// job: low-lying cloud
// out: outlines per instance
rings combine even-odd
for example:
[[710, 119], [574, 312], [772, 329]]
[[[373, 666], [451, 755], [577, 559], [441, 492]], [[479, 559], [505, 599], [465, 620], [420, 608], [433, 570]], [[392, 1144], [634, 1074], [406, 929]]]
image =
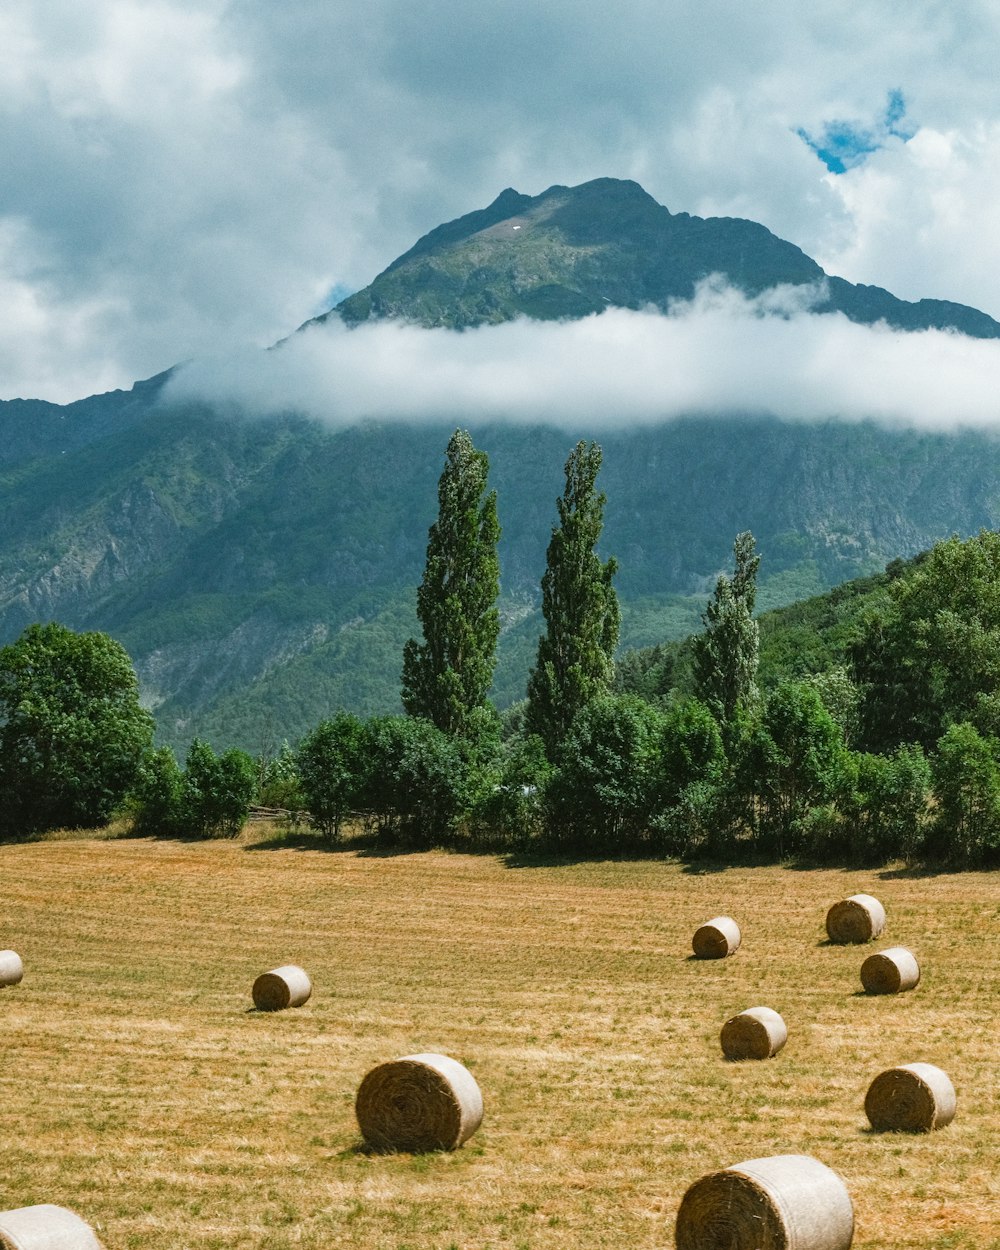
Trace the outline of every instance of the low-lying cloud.
[[853, 324], [840, 314], [816, 314], [811, 310], [821, 292], [815, 288], [777, 288], [753, 299], [710, 279], [692, 299], [667, 311], [616, 309], [572, 322], [517, 321], [459, 332], [383, 322], [348, 329], [336, 319], [304, 329], [275, 349], [191, 362], [177, 371], [164, 394], [167, 400], [201, 400], [258, 415], [298, 412], [341, 427], [366, 419], [408, 422], [436, 421], [466, 426], [487, 422], [543, 423], [586, 432], [667, 421], [684, 416], [767, 415], [790, 421], [865, 421], [935, 430], [1000, 427], [1000, 340], [984, 341], [945, 331], [905, 332]]

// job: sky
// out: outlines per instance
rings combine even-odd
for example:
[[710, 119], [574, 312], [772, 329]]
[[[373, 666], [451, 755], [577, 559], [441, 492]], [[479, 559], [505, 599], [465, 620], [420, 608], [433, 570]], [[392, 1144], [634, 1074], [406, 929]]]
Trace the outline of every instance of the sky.
[[[885, 287], [901, 297], [957, 299], [1000, 317], [1000, 92], [1000, 7], [991, 0], [887, 0], [871, 5], [795, 0], [621, 0], [498, 0], [488, 7], [450, 0], [292, 0], [272, 6], [249, 0], [1, 0], [0, 25], [0, 398], [39, 397], [60, 402], [123, 386], [187, 360], [185, 387], [226, 383], [232, 396], [326, 406], [347, 421], [390, 398], [374, 375], [387, 350], [407, 360], [425, 411], [452, 393], [505, 410], [534, 384], [559, 390], [553, 364], [593, 353], [607, 363], [607, 401], [640, 421], [652, 410], [713, 409], [739, 394], [747, 405], [820, 415], [836, 401], [851, 416], [880, 405], [880, 420], [934, 422], [949, 402], [961, 421], [986, 422], [1000, 346], [960, 343], [946, 335], [899, 337], [815, 318], [802, 302], [775, 315], [715, 286], [664, 319], [629, 313], [580, 327], [548, 327], [548, 357], [517, 326], [469, 338], [383, 327], [348, 343], [337, 329], [265, 358], [260, 350], [368, 281], [428, 229], [489, 203], [508, 185], [528, 195], [602, 176], [633, 178], [673, 212], [750, 217], [798, 245], [833, 275]], [[707, 367], [667, 389], [655, 362], [682, 349]]]

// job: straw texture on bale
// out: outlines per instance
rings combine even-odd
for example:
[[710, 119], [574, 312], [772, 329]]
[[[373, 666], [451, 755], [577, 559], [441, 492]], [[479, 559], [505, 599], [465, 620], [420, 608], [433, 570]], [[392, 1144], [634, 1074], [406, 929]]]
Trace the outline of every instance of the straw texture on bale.
[[414, 1152], [457, 1149], [480, 1127], [483, 1114], [482, 1094], [473, 1076], [462, 1064], [444, 1055], [424, 1053], [412, 1055], [377, 1066], [366, 1075], [357, 1092], [356, 1113], [361, 1132], [367, 1143], [376, 1150]]
[[927, 1132], [946, 1126], [955, 1116], [957, 1104], [955, 1089], [947, 1074], [935, 1066], [924, 1063], [914, 1063], [887, 1070], [876, 1077], [869, 1087], [865, 1100], [865, 1112], [873, 1128], [882, 1131]]
[[920, 971], [918, 963], [912, 952], [902, 947], [893, 947], [871, 955], [862, 964], [860, 974], [863, 987], [868, 994], [894, 994], [915, 988], [920, 981]]
[[826, 919], [826, 929], [830, 942], [836, 944], [863, 944], [879, 936], [884, 930], [886, 918], [884, 908], [878, 900], [868, 894], [857, 894], [835, 904], [829, 909]]
[[84, 1220], [68, 1209], [53, 1204], [44, 1204], [0, 1212], [0, 1250], [104, 1250], [93, 1230]]
[[0, 987], [16, 985], [23, 979], [23, 964], [19, 955], [14, 950], [2, 950], [0, 954]]
[[785, 1155], [751, 1160], [705, 1176], [687, 1190], [677, 1211], [675, 1241], [678, 1250], [803, 1250], [848, 1250], [853, 1239], [854, 1218], [852, 1202], [843, 1181], [830, 1168], [810, 1156]]
[[715, 959], [724, 958], [735, 953], [741, 943], [741, 931], [736, 921], [727, 916], [718, 916], [704, 923], [694, 934], [692, 944], [695, 956], [700, 959]]
[[286, 965], [262, 974], [255, 979], [252, 989], [253, 1002], [259, 1011], [274, 1011], [300, 1006], [307, 1002], [312, 992], [311, 980], [302, 968], [292, 965]]
[[729, 1020], [723, 1025], [720, 1035], [720, 1042], [725, 1057], [730, 1060], [765, 1059], [772, 1057], [780, 1051], [787, 1041], [787, 1027], [779, 1013], [768, 1007], [755, 1007], [745, 1010]]

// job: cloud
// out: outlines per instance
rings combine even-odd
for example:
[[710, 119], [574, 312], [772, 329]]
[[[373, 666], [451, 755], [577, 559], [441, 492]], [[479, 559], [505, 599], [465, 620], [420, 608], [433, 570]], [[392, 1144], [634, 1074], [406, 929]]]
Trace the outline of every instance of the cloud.
[[340, 427], [366, 419], [470, 425], [496, 421], [552, 424], [580, 433], [691, 416], [770, 414], [789, 421], [865, 421], [938, 430], [966, 427], [1000, 429], [996, 380], [1000, 366], [1000, 344], [938, 331], [911, 333], [855, 325], [839, 314], [821, 316], [809, 310], [822, 296], [821, 288], [783, 287], [750, 299], [716, 279], [703, 283], [692, 302], [676, 304], [668, 313], [615, 309], [574, 322], [515, 322], [459, 332], [383, 322], [348, 329], [336, 319], [304, 330], [273, 351], [190, 363], [175, 374], [164, 395], [166, 402], [205, 401], [259, 415], [296, 411]]
[[[945, 7], [936, 0], [888, 0], [877, 6], [845, 6], [838, 0], [771, 0], [766, 6], [707, 0], [698, 5], [581, 5], [575, 0], [511, 0], [501, 5], [380, 0], [354, 6], [315, 0], [275, 6], [235, 0], [20, 0], [0, 7], [0, 238], [18, 241], [0, 250], [0, 362], [0, 394], [68, 398], [151, 374], [189, 356], [271, 343], [315, 313], [332, 290], [358, 289], [436, 224], [487, 204], [507, 185], [530, 194], [600, 176], [633, 177], [672, 211], [751, 217], [853, 281], [972, 303], [1000, 316], [992, 263], [1000, 253], [1000, 219], [995, 219], [1000, 88], [994, 65], [1000, 13], [990, 0]], [[879, 119], [861, 126], [888, 140], [834, 177], [795, 133], [800, 130], [822, 142], [830, 118]], [[886, 87], [897, 83], [921, 129], [908, 144], [893, 135], [902, 120], [884, 112]]]
[[999, 313], [996, 274], [1000, 268], [1000, 241], [995, 206], [1000, 198], [1000, 123], [1000, 119], [959, 130], [922, 127], [908, 143], [879, 153], [877, 158], [838, 177], [827, 176], [831, 190], [841, 202], [851, 230], [829, 238], [815, 257], [829, 271], [855, 279], [877, 266], [882, 284], [904, 299], [934, 298], [957, 299], [988, 311]]

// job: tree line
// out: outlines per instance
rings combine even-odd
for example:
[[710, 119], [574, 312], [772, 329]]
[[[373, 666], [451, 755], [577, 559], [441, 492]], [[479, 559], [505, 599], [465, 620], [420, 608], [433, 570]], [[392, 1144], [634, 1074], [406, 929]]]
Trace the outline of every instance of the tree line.
[[889, 605], [863, 621], [844, 666], [761, 688], [755, 603], [760, 559], [750, 532], [735, 537], [732, 572], [720, 576], [691, 645], [688, 677], [650, 695], [614, 664], [622, 617], [613, 583], [618, 563], [598, 555], [606, 500], [597, 487], [602, 449], [582, 441], [569, 454], [541, 586], [544, 625], [523, 703], [500, 715], [489, 700], [500, 630], [497, 498], [488, 487], [489, 458], [459, 429], [448, 443], [416, 606], [422, 636], [405, 643], [400, 698], [406, 715], [360, 718], [341, 710], [271, 759], [215, 750], [196, 738], [182, 768], [168, 748], [153, 748], [153, 718], [139, 705], [137, 680], [126, 652], [106, 635], [37, 624], [0, 652], [0, 828], [9, 838], [45, 828], [98, 826], [124, 808], [140, 834], [222, 836], [237, 833], [253, 800], [301, 811], [329, 844], [360, 828], [387, 844], [541, 851], [766, 861], [796, 858], [841, 862], [933, 861], [958, 866], [994, 866], [1000, 857], [1000, 534], [943, 542], [890, 584]]

